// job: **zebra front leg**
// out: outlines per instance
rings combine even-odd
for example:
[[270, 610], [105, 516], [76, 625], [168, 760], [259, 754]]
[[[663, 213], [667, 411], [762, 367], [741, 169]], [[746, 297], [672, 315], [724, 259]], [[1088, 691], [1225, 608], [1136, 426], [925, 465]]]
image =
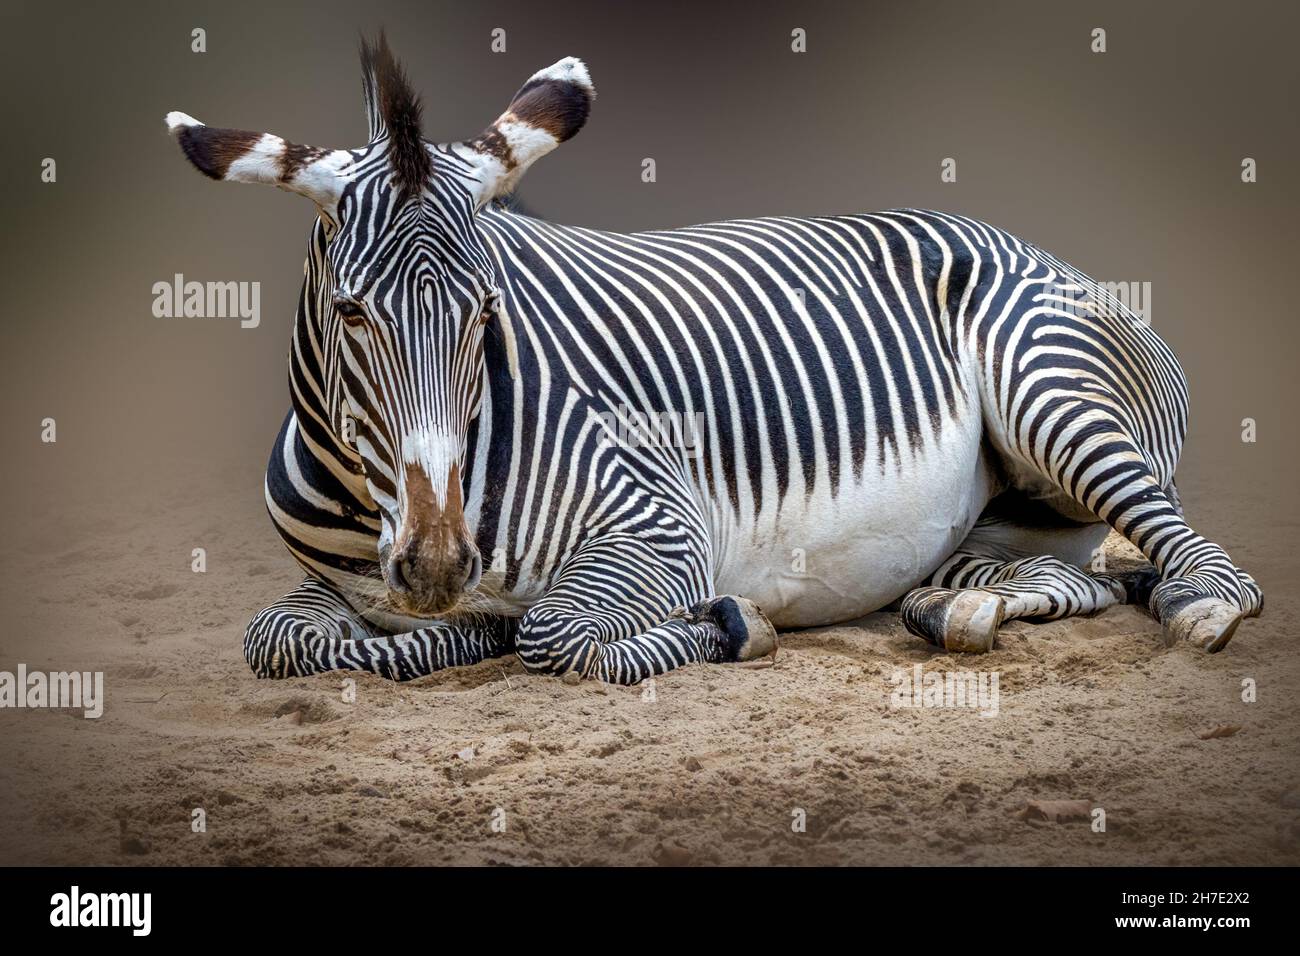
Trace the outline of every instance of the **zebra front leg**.
[[1000, 624], [1016, 618], [1041, 621], [1096, 614], [1113, 605], [1144, 600], [1157, 577], [1153, 569], [1114, 575], [1094, 574], [1049, 556], [1038, 556], [1009, 562], [960, 550], [932, 576], [932, 585], [912, 590], [902, 601], [900, 612], [907, 631], [951, 652], [983, 653], [992, 650]]
[[394, 681], [407, 681], [449, 667], [471, 664], [511, 652], [517, 619], [489, 618], [476, 624], [436, 623], [405, 634], [381, 634], [365, 622], [336, 590], [315, 579], [307, 578], [299, 587], [253, 617], [246, 631], [244, 646], [246, 660], [258, 677], [285, 678], [341, 670], [367, 671]]
[[558, 675], [573, 673], [627, 686], [691, 663], [751, 662], [776, 655], [776, 631], [757, 606], [741, 596], [705, 596], [706, 582], [688, 578], [666, 562], [649, 541], [618, 535], [587, 546], [566, 565], [544, 597], [523, 616], [517, 638], [517, 653], [528, 671]]

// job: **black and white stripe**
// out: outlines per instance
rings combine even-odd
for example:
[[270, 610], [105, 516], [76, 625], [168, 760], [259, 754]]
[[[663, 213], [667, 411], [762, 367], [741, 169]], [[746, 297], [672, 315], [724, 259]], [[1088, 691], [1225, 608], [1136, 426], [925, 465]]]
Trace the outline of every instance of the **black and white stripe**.
[[[592, 96], [585, 68], [569, 59], [533, 77], [489, 132], [468, 143], [426, 147], [431, 168], [414, 196], [399, 171], [391, 124], [379, 123], [366, 150], [319, 153], [338, 175], [312, 236], [289, 362], [293, 404], [266, 472], [270, 515], [309, 581], [255, 618], [245, 638], [248, 660], [263, 677], [353, 667], [402, 679], [514, 649], [529, 669], [631, 683], [694, 661], [752, 660], [774, 649], [770, 625], [801, 626], [849, 619], [904, 596], [903, 617], [911, 631], [952, 649], [987, 650], [1002, 620], [1093, 613], [1119, 601], [1144, 601], [1171, 634], [1217, 651], [1263, 602], [1253, 580], [1186, 524], [1171, 485], [1187, 426], [1187, 383], [1168, 346], [1093, 280], [1029, 243], [969, 218], [919, 210], [828, 217], [751, 219], [627, 236], [559, 225], [512, 213], [492, 201], [535, 158], [577, 132]], [[450, 611], [432, 620], [393, 600], [386, 555], [422, 501], [412, 496], [412, 469], [431, 484], [433, 515], [457, 510], [483, 562], [482, 580]], [[605, 422], [616, 408], [702, 418], [699, 456], [671, 444], [634, 447], [612, 441]], [[1078, 569], [1110, 526], [1136, 544], [1155, 566], [1149, 575], [1102, 576]], [[790, 570], [797, 551], [818, 567]]]

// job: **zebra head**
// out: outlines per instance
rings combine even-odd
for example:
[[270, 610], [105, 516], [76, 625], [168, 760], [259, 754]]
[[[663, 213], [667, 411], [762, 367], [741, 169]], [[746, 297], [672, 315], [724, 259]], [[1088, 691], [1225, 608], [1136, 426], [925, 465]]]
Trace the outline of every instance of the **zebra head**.
[[421, 105], [381, 35], [376, 44], [362, 42], [361, 55], [369, 143], [361, 149], [324, 149], [291, 143], [273, 134], [207, 127], [184, 113], [169, 113], [166, 123], [191, 163], [212, 179], [271, 184], [311, 199], [319, 210], [298, 322], [309, 324], [307, 339], [321, 354], [302, 361], [318, 364], [323, 405], [340, 446], [360, 463], [367, 489], [383, 515], [378, 557], [389, 603], [398, 611], [424, 618], [450, 611], [479, 581], [482, 562], [464, 515], [465, 460], [470, 426], [481, 407], [484, 370], [483, 335], [500, 300], [496, 271], [475, 215], [490, 202], [510, 192], [524, 171], [536, 160], [576, 133], [586, 120], [595, 93], [583, 62], [569, 57], [533, 75], [517, 93], [504, 113], [473, 140], [433, 145], [421, 137]]

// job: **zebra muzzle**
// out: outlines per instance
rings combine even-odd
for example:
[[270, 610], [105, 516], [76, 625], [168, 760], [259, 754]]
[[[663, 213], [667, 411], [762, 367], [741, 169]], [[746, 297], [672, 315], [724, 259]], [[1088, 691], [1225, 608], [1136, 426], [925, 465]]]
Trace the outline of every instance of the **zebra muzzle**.
[[391, 551], [381, 557], [384, 578], [394, 605], [413, 615], [427, 617], [452, 610], [466, 593], [478, 585], [482, 569], [481, 556], [465, 523], [458, 467], [451, 468], [446, 493], [441, 502], [436, 498], [427, 472], [418, 466], [408, 465], [405, 471], [403, 512]]
[[384, 578], [394, 605], [415, 616], [429, 616], [450, 611], [467, 592], [477, 586], [481, 576], [482, 564], [478, 549], [465, 537], [443, 544], [414, 539], [395, 545], [383, 562]]

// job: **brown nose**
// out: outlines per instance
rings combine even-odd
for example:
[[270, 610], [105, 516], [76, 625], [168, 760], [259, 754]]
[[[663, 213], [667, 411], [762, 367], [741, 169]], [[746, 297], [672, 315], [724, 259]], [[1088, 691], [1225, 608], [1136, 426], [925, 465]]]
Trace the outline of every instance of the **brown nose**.
[[391, 549], [384, 557], [384, 576], [393, 602], [409, 613], [427, 616], [445, 612], [454, 607], [464, 593], [477, 585], [481, 575], [481, 558], [465, 524], [458, 467], [453, 467], [449, 476], [445, 505], [439, 508], [427, 475], [420, 467], [408, 465], [405, 476], [405, 504], [401, 524]]

